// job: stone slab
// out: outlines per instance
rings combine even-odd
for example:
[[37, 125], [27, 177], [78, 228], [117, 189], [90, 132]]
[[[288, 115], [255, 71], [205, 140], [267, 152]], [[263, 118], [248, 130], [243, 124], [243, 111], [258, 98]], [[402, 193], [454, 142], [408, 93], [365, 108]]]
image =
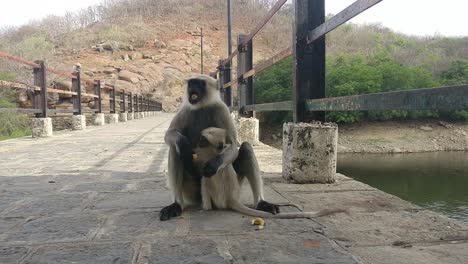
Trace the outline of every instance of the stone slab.
[[127, 113], [120, 113], [119, 116], [119, 122], [127, 122], [128, 118], [128, 117]]
[[[391, 245], [396, 242], [400, 241], [413, 242], [433, 242], [448, 241], [453, 239], [468, 238], [468, 229], [458, 224], [447, 218], [443, 221], [438, 214], [428, 211], [379, 211], [375, 212], [352, 212], [349, 214], [341, 214], [320, 218], [319, 221], [327, 227], [325, 234], [331, 238], [337, 240], [342, 246], [362, 246]], [[347, 222], [347, 228], [342, 228], [342, 222]]]
[[84, 115], [73, 115], [72, 117], [71, 126], [73, 130], [85, 130], [86, 128], [86, 116]]
[[99, 194], [95, 201], [93, 203], [90, 208], [98, 210], [110, 210], [135, 209], [154, 208], [156, 209], [161, 208], [172, 203], [171, 193], [167, 190], [165, 191], [159, 190], [161, 191], [139, 192], [131, 192], [115, 193]]
[[111, 124], [115, 124], [119, 122], [119, 115], [117, 114], [106, 114], [106, 123]]
[[432, 263], [457, 263], [461, 264], [468, 263], [468, 245], [465, 241], [465, 243], [438, 244], [423, 246], [395, 247], [396, 246], [359, 247], [352, 247], [348, 250], [357, 255], [366, 263], [392, 264], [397, 263], [425, 264]]
[[182, 263], [198, 263], [211, 264], [226, 263], [225, 260], [218, 251], [216, 242], [209, 238], [187, 238], [183, 240], [161, 240], [151, 244], [151, 253], [149, 257], [149, 263], [167, 264]]
[[359, 263], [358, 261], [343, 250], [332, 243], [322, 236], [313, 232], [305, 233], [299, 233], [294, 235], [264, 234], [260, 231], [258, 231], [250, 236], [227, 237], [230, 247], [230, 253], [234, 259], [240, 259], [245, 263], [268, 264], [281, 264], [285, 263], [304, 264], [316, 263], [345, 264], [355, 264]]
[[48, 214], [59, 213], [69, 213], [72, 211], [81, 209], [82, 203], [87, 197], [87, 195], [72, 195], [62, 194], [64, 195], [59, 195], [43, 196], [39, 198], [31, 198], [20, 204], [3, 212], [6, 216], [32, 216]]
[[145, 239], [155, 239], [165, 237], [174, 236], [182, 225], [188, 226], [187, 220], [180, 218], [165, 222], [159, 221], [159, 212], [151, 210], [148, 211], [125, 211], [110, 215], [96, 238], [99, 239], [126, 240], [130, 239], [132, 240]]
[[30, 248], [24, 247], [0, 247], [0, 263], [4, 264], [8, 264], [19, 263], [19, 259], [20, 260], [28, 253], [29, 249]]
[[304, 123], [285, 123], [283, 126], [283, 168], [282, 173], [284, 178], [289, 181], [296, 183], [331, 183], [335, 181], [337, 157], [338, 128], [336, 124]]
[[51, 137], [53, 134], [52, 118], [32, 118], [32, 137], [34, 138]]
[[89, 239], [89, 236], [95, 233], [100, 226], [100, 221], [101, 221], [97, 215], [93, 214], [81, 213], [83, 214], [69, 215], [58, 215], [34, 219], [14, 229], [7, 232], [7, 240], [11, 243], [35, 243], [49, 241], [81, 241]]
[[131, 263], [133, 257], [134, 251], [132, 243], [81, 243], [77, 244], [73, 244], [51, 245], [42, 247], [38, 250], [28, 259], [23, 264], [62, 264], [66, 263], [81, 264], [127, 264]]
[[93, 114], [92, 119], [92, 124], [95, 126], [104, 126], [105, 124], [105, 114], [103, 113], [95, 113], [97, 114]]

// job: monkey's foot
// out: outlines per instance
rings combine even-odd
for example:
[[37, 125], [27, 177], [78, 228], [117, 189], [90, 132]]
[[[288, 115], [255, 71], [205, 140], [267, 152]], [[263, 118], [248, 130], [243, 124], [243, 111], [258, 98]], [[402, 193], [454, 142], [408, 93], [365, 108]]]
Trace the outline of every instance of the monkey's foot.
[[258, 210], [267, 212], [272, 214], [276, 214], [280, 212], [279, 208], [280, 207], [276, 205], [265, 201], [263, 200], [261, 200], [257, 205], [256, 209]]
[[160, 212], [160, 220], [163, 221], [169, 220], [169, 219], [173, 217], [180, 216], [182, 212], [182, 209], [180, 205], [176, 202], [174, 202], [174, 203], [170, 205], [163, 208]]

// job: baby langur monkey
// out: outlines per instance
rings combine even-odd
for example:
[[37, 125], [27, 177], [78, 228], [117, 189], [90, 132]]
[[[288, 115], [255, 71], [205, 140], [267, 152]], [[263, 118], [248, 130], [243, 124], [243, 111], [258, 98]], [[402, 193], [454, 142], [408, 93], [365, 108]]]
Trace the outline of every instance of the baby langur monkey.
[[[243, 214], [256, 217], [288, 219], [297, 218], [310, 218], [328, 215], [345, 211], [340, 209], [332, 210], [322, 210], [315, 212], [280, 213], [274, 214], [249, 208], [239, 202], [240, 198], [240, 192], [243, 178], [239, 178], [232, 165], [228, 165], [216, 174], [211, 177], [203, 177], [201, 183], [202, 206], [204, 210], [210, 210], [214, 208], [221, 209], [232, 209]], [[217, 155], [221, 154], [229, 145], [225, 144], [226, 134], [226, 130], [220, 128], [211, 127], [204, 129], [201, 133], [201, 137], [198, 145], [194, 150], [194, 162], [196, 169], [201, 171], [205, 163]]]

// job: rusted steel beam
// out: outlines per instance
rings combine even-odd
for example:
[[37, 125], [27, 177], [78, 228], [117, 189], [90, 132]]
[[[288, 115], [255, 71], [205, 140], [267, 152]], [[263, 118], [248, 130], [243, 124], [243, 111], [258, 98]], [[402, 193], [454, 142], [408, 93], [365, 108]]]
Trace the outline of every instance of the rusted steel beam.
[[[275, 3], [275, 4], [269, 11], [267, 14], [262, 20], [252, 31], [245, 39], [242, 43], [238, 44], [241, 45], [245, 45], [255, 37], [258, 33], [272, 18], [281, 8], [287, 1], [288, 0], [280, 0]], [[239, 53], [238, 49], [235, 49], [223, 63], [225, 65], [230, 62], [231, 62], [234, 57]]]
[[454, 86], [420, 89], [370, 94], [319, 99], [311, 100], [307, 100], [306, 105], [308, 111], [356, 111], [379, 110], [455, 110], [468, 109], [468, 85], [462, 85], [458, 86]]
[[373, 6], [382, 1], [383, 0], [357, 0], [352, 4], [333, 17], [331, 19], [320, 25], [308, 33], [307, 44], [310, 44], [334, 29], [361, 13]]
[[293, 102], [291, 101], [284, 101], [282, 102], [269, 103], [259, 104], [249, 105], [245, 106], [245, 110], [248, 111], [264, 112], [265, 111], [292, 111], [293, 109]]
[[30, 66], [34, 68], [39, 68], [40, 66], [39, 64], [19, 58], [15, 56], [2, 52], [0, 52], [0, 57], [2, 57], [8, 59], [12, 61], [18, 62], [18, 63]]

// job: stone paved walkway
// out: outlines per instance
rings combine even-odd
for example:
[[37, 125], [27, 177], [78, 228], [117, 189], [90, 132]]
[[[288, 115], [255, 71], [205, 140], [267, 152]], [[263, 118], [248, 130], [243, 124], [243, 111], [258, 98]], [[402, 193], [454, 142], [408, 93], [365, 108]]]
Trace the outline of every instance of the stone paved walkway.
[[[57, 133], [54, 137], [46, 139], [25, 138], [0, 142], [0, 264], [17, 263], [30, 264], [81, 263], [85, 264], [148, 263], [356, 263], [353, 257], [334, 242], [323, 235], [323, 225], [311, 220], [268, 220], [265, 230], [257, 231], [249, 224], [251, 218], [232, 212], [205, 212], [195, 208], [184, 213], [182, 217], [161, 223], [158, 218], [159, 209], [171, 202], [170, 193], [165, 186], [165, 177], [167, 148], [162, 141], [172, 115], [160, 113], [158, 116], [98, 128], [92, 127], [85, 131], [68, 131]], [[265, 192], [272, 202], [286, 202], [285, 197], [268, 185]], [[279, 155], [267, 149], [258, 148], [263, 160], [272, 161], [270, 155]], [[273, 172], [282, 167], [278, 160], [274, 165], [267, 167]], [[250, 203], [247, 188], [245, 202]]]
[[[338, 214], [311, 220], [268, 220], [264, 230], [256, 231], [249, 223], [251, 219], [234, 212], [222, 211], [205, 212], [195, 207], [187, 211], [181, 217], [164, 222], [158, 220], [159, 209], [171, 202], [170, 193], [165, 186], [164, 176], [167, 164], [167, 148], [163, 142], [163, 136], [173, 115], [161, 113], [153, 117], [98, 128], [92, 127], [85, 131], [65, 131], [47, 139], [25, 138], [0, 142], [0, 264], [70, 264], [221, 263], [370, 263], [385, 264], [468, 263], [468, 228], [462, 224], [340, 175], [336, 184], [294, 185], [285, 183], [281, 177], [281, 152], [265, 145], [255, 147], [265, 181], [265, 192], [268, 200], [279, 203], [292, 202], [301, 205], [306, 211], [340, 207], [348, 209], [348, 214]], [[244, 203], [251, 203], [249, 189], [244, 185]]]

